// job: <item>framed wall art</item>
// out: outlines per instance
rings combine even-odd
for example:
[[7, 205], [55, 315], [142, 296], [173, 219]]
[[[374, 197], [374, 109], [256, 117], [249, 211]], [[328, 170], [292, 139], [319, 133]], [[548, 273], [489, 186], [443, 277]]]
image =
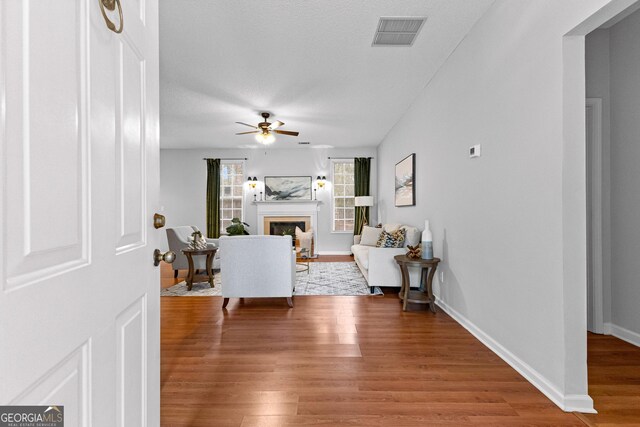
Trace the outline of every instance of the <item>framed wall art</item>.
[[398, 207], [415, 205], [415, 153], [412, 154], [395, 164], [395, 206]]
[[312, 176], [265, 176], [264, 180], [265, 190], [265, 200], [269, 201], [288, 200], [312, 200]]

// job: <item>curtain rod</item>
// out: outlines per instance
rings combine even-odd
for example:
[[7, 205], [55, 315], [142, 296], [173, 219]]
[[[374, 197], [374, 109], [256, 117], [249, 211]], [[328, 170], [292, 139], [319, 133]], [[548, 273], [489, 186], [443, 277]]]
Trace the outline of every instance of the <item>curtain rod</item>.
[[[218, 160], [248, 160], [248, 158], [244, 157], [246, 158], [221, 158]], [[214, 158], [204, 158], [201, 160], [207, 160], [211, 159], [214, 160]]]
[[[348, 160], [355, 158], [353, 157], [328, 157], [328, 159], [350, 159]], [[368, 159], [374, 159], [374, 157], [365, 157]]]

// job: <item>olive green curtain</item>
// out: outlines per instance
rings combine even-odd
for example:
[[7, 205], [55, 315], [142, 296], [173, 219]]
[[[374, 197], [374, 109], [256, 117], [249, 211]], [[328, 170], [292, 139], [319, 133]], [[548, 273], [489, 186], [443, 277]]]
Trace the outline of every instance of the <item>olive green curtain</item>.
[[219, 195], [220, 187], [220, 159], [207, 159], [207, 181], [206, 204], [206, 227], [207, 237], [212, 238], [218, 238], [220, 235], [220, 199]]
[[[360, 157], [362, 158], [354, 158], [354, 182], [355, 186], [354, 193], [355, 196], [370, 196], [370, 166], [371, 158]], [[368, 224], [370, 218], [369, 207], [355, 207], [354, 235], [360, 235], [364, 224], [363, 217], [363, 210]]]

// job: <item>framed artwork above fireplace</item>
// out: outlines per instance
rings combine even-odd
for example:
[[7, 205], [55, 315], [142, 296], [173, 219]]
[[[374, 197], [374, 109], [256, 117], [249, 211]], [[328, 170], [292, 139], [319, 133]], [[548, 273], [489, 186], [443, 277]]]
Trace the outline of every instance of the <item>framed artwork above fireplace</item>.
[[265, 176], [264, 180], [265, 190], [265, 200], [269, 201], [288, 200], [312, 200], [312, 176]]

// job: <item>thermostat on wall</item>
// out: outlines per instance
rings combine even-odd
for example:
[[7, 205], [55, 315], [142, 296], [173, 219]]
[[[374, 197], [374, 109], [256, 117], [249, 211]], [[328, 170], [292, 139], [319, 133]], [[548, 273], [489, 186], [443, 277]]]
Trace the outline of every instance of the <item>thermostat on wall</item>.
[[482, 145], [478, 144], [471, 147], [470, 146], [469, 153], [469, 157], [472, 158], [480, 157], [481, 155], [481, 146]]

